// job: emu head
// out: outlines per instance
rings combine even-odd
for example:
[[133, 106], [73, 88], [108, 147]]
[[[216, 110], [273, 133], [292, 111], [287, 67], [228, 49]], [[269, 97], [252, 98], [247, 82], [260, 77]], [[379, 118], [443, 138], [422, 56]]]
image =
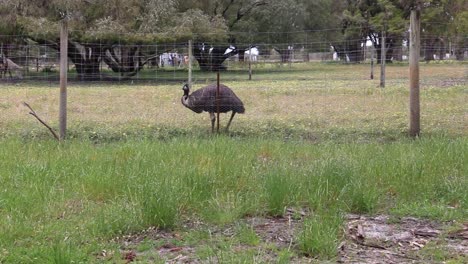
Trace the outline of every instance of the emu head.
[[185, 83], [182, 89], [184, 91], [184, 95], [187, 95], [188, 97], [189, 91], [190, 89], [188, 84], [186, 83]]

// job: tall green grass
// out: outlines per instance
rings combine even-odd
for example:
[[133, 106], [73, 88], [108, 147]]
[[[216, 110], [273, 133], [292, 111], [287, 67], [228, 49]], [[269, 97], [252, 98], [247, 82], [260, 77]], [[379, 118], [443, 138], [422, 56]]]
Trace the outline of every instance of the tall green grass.
[[111, 242], [111, 238], [138, 231], [154, 226], [165, 229], [177, 229], [183, 219], [194, 217], [212, 224], [230, 223], [246, 215], [261, 215], [282, 216], [286, 207], [300, 207], [310, 209], [311, 215], [298, 235], [299, 249], [306, 254], [323, 258], [332, 258], [341, 235], [339, 229], [343, 214], [348, 212], [370, 214], [380, 212], [443, 219], [468, 219], [468, 159], [467, 154], [468, 140], [464, 138], [435, 137], [386, 143], [336, 143], [328, 140], [318, 144], [309, 144], [302, 141], [283, 141], [275, 139], [249, 139], [221, 136], [202, 139], [175, 137], [162, 141], [132, 140], [116, 143], [97, 144], [92, 141], [71, 141], [61, 144], [51, 141], [26, 142], [15, 138], [0, 140], [0, 263], [63, 263], [72, 260], [86, 262], [97, 262], [96, 255], [103, 249], [113, 249], [118, 259], [118, 245]]
[[331, 211], [321, 211], [305, 220], [303, 229], [298, 237], [298, 244], [301, 251], [305, 254], [316, 258], [325, 259], [332, 259], [336, 257], [338, 243], [341, 238], [340, 232], [343, 220], [341, 215], [332, 208]]

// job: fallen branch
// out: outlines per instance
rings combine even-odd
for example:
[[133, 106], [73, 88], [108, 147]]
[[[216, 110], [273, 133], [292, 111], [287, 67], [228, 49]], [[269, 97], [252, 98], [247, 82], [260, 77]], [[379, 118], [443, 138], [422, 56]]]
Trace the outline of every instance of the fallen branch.
[[33, 116], [42, 124], [49, 129], [50, 133], [51, 132], [55, 139], [59, 141], [59, 138], [55, 131], [46, 123], [41, 119], [31, 107], [28, 103], [24, 102], [23, 101], [23, 105], [30, 109], [30, 110], [29, 114]]

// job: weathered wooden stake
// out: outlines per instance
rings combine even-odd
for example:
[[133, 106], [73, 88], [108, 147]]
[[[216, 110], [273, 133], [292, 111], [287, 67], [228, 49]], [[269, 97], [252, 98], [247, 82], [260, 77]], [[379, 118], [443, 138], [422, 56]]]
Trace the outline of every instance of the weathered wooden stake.
[[249, 70], [249, 80], [252, 80], [252, 67], [251, 62], [252, 58], [251, 54], [252, 50], [252, 46], [250, 46], [249, 55], [249, 66], [248, 64]]
[[192, 40], [189, 40], [188, 43], [188, 85], [191, 90], [192, 87], [192, 51], [193, 49], [192, 44]]
[[370, 62], [371, 66], [370, 79], [374, 79], [374, 48], [372, 45], [371, 50], [371, 64]]
[[386, 47], [385, 40], [386, 36], [385, 35], [385, 28], [382, 32], [382, 36], [381, 51], [381, 61], [380, 80], [380, 86], [381, 88], [385, 88], [385, 73], [386, 53]]
[[26, 48], [26, 70], [25, 68], [27, 74], [28, 72], [29, 74], [29, 55], [30, 57], [29, 44]]
[[410, 36], [409, 73], [410, 82], [409, 113], [409, 135], [412, 137], [418, 137], [420, 133], [420, 113], [419, 78], [419, 67], [420, 45], [420, 9], [418, 8], [415, 10], [411, 10], [410, 21]]
[[217, 109], [217, 133], [219, 133], [220, 123], [220, 73], [218, 69], [217, 76], [217, 91], [216, 95]]
[[66, 136], [67, 118], [67, 79], [68, 49], [68, 27], [67, 18], [64, 18], [61, 23], [60, 38], [60, 91], [59, 114], [59, 137], [62, 142]]

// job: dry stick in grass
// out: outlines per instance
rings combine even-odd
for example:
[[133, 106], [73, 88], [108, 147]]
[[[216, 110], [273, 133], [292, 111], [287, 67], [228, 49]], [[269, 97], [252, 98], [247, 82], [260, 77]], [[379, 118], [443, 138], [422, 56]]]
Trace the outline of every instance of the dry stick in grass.
[[29, 114], [33, 116], [41, 123], [46, 127], [49, 129], [49, 130], [53, 135], [56, 140], [59, 140], [59, 138], [55, 131], [46, 123], [41, 119], [31, 107], [28, 103], [24, 102], [23, 103], [26, 107], [30, 109], [30, 110]]

